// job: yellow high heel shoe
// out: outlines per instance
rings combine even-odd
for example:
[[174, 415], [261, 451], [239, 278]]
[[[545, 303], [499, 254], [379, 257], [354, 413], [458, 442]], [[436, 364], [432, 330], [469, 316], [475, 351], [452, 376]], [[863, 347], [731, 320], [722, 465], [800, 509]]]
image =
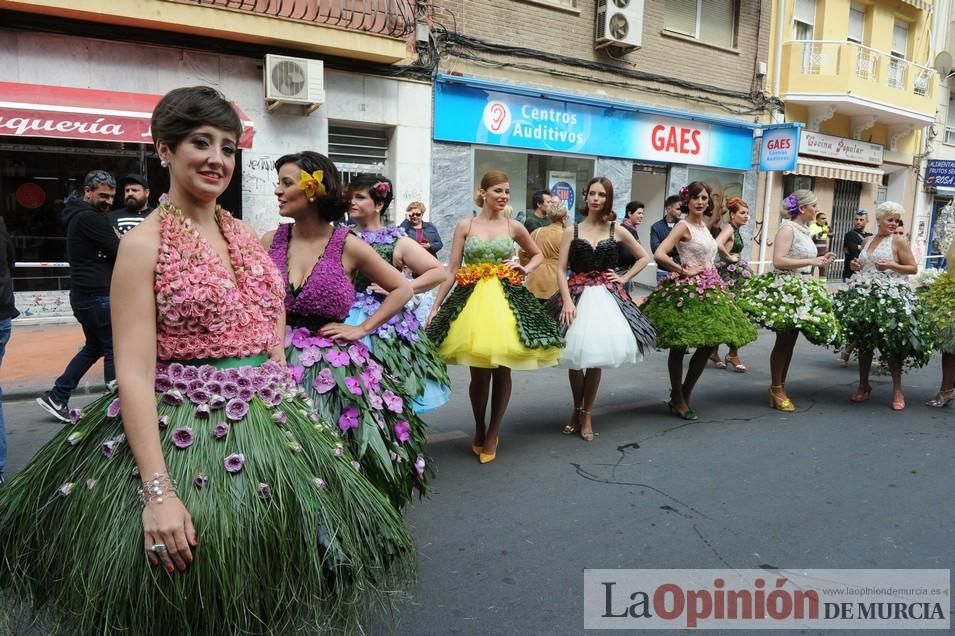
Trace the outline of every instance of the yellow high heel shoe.
[[787, 412], [792, 412], [797, 409], [789, 397], [785, 394], [783, 385], [772, 385], [769, 389], [769, 406], [780, 411]]
[[480, 456], [482, 450], [482, 446], [480, 445], [472, 444], [471, 447], [472, 452], [477, 456]]
[[495, 445], [495, 449], [493, 453], [489, 453], [479, 452], [479, 460], [481, 464], [486, 464], [491, 462], [496, 459], [496, 454], [499, 444], [499, 437]]

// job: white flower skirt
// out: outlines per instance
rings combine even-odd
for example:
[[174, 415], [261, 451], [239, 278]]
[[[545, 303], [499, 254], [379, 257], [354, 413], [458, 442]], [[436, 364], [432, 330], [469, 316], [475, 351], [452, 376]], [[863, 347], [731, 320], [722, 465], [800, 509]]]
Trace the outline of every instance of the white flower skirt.
[[565, 337], [566, 345], [560, 361], [560, 367], [575, 369], [598, 368], [615, 368], [627, 364], [635, 364], [643, 359], [632, 329], [609, 290], [604, 285], [593, 285], [584, 289], [577, 303], [575, 320], [568, 329]]

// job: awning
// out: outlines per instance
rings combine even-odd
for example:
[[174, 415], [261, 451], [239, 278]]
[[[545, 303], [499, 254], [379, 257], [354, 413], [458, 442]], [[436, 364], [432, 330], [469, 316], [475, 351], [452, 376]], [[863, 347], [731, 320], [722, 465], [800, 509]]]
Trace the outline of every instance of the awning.
[[932, 8], [932, 4], [923, 0], [902, 0], [902, 2], [923, 11], [930, 11]]
[[881, 184], [883, 179], [884, 173], [883, 169], [853, 164], [826, 161], [798, 156], [796, 169], [787, 174], [795, 174], [848, 181], [854, 181], [866, 183]]
[[[36, 137], [151, 144], [150, 123], [152, 112], [162, 96], [145, 94], [33, 84], [0, 82], [0, 134], [21, 137]], [[255, 125], [234, 102], [233, 106], [242, 121], [244, 131], [238, 145], [242, 148], [251, 148]]]

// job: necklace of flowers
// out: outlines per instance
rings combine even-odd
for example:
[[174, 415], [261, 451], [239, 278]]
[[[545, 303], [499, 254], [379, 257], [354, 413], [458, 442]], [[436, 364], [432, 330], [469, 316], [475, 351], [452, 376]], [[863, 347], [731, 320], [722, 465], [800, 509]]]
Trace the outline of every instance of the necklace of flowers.
[[[186, 217], [182, 209], [171, 202], [167, 192], [160, 196], [158, 209], [161, 218], [171, 216], [179, 220], [187, 232], [195, 239], [202, 242], [218, 259], [219, 257], [208, 241], [197, 229], [191, 218]], [[231, 225], [223, 223], [223, 214], [221, 206], [217, 204], [214, 213], [216, 223], [225, 238], [229, 255], [229, 263], [233, 270], [236, 280], [245, 271], [245, 260], [242, 253], [231, 236]]]
[[406, 235], [405, 231], [398, 226], [379, 228], [378, 230], [365, 230], [360, 232], [360, 236], [363, 241], [371, 245], [380, 244], [391, 244], [395, 242]]

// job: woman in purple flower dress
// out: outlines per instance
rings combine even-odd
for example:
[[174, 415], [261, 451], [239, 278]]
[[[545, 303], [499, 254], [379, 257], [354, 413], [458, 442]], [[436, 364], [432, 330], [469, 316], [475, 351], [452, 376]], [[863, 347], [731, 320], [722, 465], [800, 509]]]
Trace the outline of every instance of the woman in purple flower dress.
[[[334, 429], [316, 423], [282, 363], [283, 280], [251, 230], [215, 204], [233, 175], [241, 122], [228, 101], [210, 87], [174, 89], [160, 101], [150, 122], [158, 153], [170, 174], [170, 192], [157, 211], [123, 238], [112, 283], [113, 326], [120, 400], [115, 389], [82, 410], [0, 493], [0, 596], [5, 604], [0, 620], [39, 622], [39, 632], [55, 634], [135, 634], [141, 636], [297, 633], [315, 628], [354, 630], [359, 613], [380, 602], [382, 590], [402, 585], [413, 568], [413, 544], [399, 513], [364, 475]], [[37, 625], [5, 625], [4, 633], [26, 633]]]
[[[407, 393], [414, 396], [413, 407], [417, 414], [433, 410], [445, 404], [450, 396], [450, 382], [445, 364], [416, 316], [412, 302], [378, 329], [366, 340], [376, 357], [396, 376], [402, 378], [402, 386]], [[411, 284], [415, 295], [427, 292], [447, 280], [447, 272], [440, 262], [417, 242], [407, 237], [401, 227], [382, 227], [381, 220], [393, 199], [393, 186], [387, 178], [373, 175], [360, 175], [349, 183], [349, 220], [354, 222], [362, 240], [371, 245], [380, 256], [400, 271], [409, 270], [414, 276]], [[346, 323], [352, 325], [362, 324], [377, 310], [386, 294], [359, 272], [354, 280], [358, 295]]]
[[[411, 398], [362, 341], [401, 310], [412, 295], [410, 283], [372, 248], [342, 226], [332, 225], [343, 217], [347, 205], [337, 169], [327, 157], [308, 151], [281, 157], [276, 163], [279, 181], [275, 191], [281, 216], [295, 220], [293, 224], [284, 224], [261, 238], [284, 280], [287, 329], [285, 337], [286, 356], [296, 382], [306, 391], [321, 421], [338, 428], [367, 475], [399, 508], [409, 502], [415, 491], [425, 492], [426, 461], [424, 424], [413, 411]], [[351, 278], [359, 272], [388, 293], [378, 309], [360, 325], [343, 324], [356, 298]]]

